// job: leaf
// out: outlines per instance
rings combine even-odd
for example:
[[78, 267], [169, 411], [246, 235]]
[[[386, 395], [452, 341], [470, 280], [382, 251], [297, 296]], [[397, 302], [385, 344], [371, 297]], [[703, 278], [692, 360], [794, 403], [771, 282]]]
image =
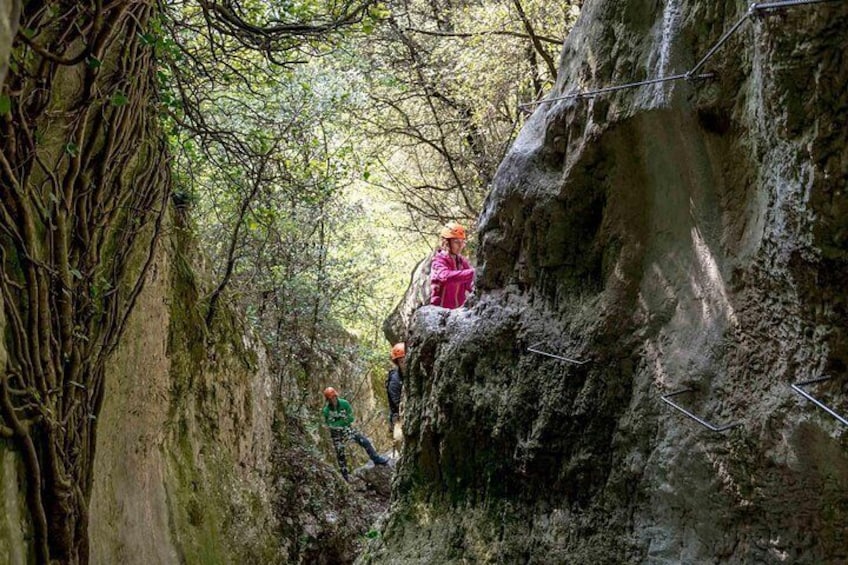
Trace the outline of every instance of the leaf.
[[95, 57], [91, 56], [89, 56], [86, 61], [89, 67], [93, 69], [100, 68], [102, 64], [100, 60]]
[[76, 269], [70, 269], [70, 271], [69, 272], [76, 278], [81, 280], [82, 279], [82, 275], [80, 271]]
[[73, 142], [68, 142], [65, 146], [65, 152], [72, 156], [76, 156], [78, 152], [79, 149], [77, 145]]
[[8, 95], [4, 94], [0, 96], [0, 115], [8, 114], [11, 110], [11, 99]]
[[387, 19], [391, 14], [391, 10], [387, 7], [388, 6], [380, 1], [369, 8], [369, 15], [375, 19], [379, 20], [383, 19]]
[[114, 106], [119, 107], [127, 104], [128, 100], [127, 95], [120, 91], [118, 91], [111, 96], [110, 103]]

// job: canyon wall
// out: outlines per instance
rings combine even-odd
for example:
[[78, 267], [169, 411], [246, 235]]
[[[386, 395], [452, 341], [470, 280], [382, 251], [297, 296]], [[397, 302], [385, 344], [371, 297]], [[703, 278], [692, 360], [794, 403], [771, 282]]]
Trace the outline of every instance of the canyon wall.
[[[395, 482], [391, 520], [361, 562], [398, 563], [520, 562], [524, 563], [837, 562], [848, 561], [848, 437], [841, 423], [794, 392], [791, 384], [831, 376], [805, 388], [844, 414], [848, 413], [848, 129], [847, 2], [794, 4], [746, 16], [747, 4], [729, 0], [595, 0], [585, 2], [578, 22], [564, 44], [557, 85], [549, 98], [688, 72], [713, 76], [656, 83], [538, 104], [500, 167], [479, 222], [477, 294], [462, 310], [418, 309], [407, 331], [410, 373], [406, 381], [406, 448]], [[669, 399], [714, 426], [739, 424], [722, 432], [712, 431], [663, 402], [662, 395], [683, 390]], [[736, 23], [738, 27], [702, 66], [696, 65]], [[583, 362], [575, 363], [533, 352], [529, 349]]]
[[286, 541], [279, 538], [272, 504], [273, 498], [271, 458], [275, 410], [270, 373], [261, 348], [231, 312], [224, 310], [210, 330], [205, 329], [200, 306], [200, 290], [191, 265], [191, 237], [182, 233], [178, 221], [171, 237], [164, 240], [120, 346], [110, 364], [98, 436], [94, 489], [90, 508], [92, 557], [93, 563], [171, 563], [282, 562], [287, 554]]
[[[28, 548], [24, 540], [28, 528], [25, 517], [27, 515], [25, 498], [19, 486], [22, 480], [23, 467], [19, 457], [11, 443], [4, 439], [0, 439], [0, 496], [3, 508], [3, 517], [0, 521], [0, 562], [12, 565], [21, 565], [28, 562]], [[4, 81], [8, 67], [8, 61], [13, 39], [17, 29], [20, 4], [17, 0], [0, 0], [0, 85]], [[4, 342], [0, 341], [0, 366], [5, 366], [8, 356]], [[0, 307], [0, 332], [5, 333], [5, 312]]]

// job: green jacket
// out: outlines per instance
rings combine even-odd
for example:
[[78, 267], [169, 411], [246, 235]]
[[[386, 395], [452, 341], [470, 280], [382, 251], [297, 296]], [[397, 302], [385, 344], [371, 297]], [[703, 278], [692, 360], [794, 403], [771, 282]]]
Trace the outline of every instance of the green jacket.
[[323, 414], [325, 422], [330, 428], [344, 428], [349, 426], [353, 423], [354, 419], [353, 411], [349, 403], [345, 399], [338, 397], [336, 408], [333, 408], [328, 401], [323, 408]]

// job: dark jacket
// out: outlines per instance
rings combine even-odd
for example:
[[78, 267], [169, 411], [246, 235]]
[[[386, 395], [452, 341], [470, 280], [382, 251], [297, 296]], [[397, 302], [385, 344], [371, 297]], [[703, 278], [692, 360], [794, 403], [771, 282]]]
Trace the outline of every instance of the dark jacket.
[[390, 412], [390, 416], [393, 414], [399, 414], [403, 383], [402, 376], [399, 368], [395, 367], [388, 372], [386, 383], [386, 388], [388, 399]]

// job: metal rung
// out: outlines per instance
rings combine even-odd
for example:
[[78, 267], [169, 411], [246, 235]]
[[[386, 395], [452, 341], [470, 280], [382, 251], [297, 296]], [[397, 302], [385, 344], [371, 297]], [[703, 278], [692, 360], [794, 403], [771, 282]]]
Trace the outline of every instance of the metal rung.
[[670, 397], [693, 391], [690, 387], [661, 396], [661, 400], [712, 431], [717, 432], [722, 432], [741, 425], [741, 422], [732, 423], [721, 426], [716, 426], [702, 419], [668, 399], [671, 398]]
[[832, 377], [821, 377], [797, 383], [791, 385], [792, 389], [827, 412], [838, 420], [844, 425], [848, 426], [848, 420], [838, 414], [833, 410], [802, 389], [801, 387], [808, 385], [825, 381], [830, 379]]
[[536, 349], [537, 346], [542, 344], [538, 343], [528, 347], [527, 351], [549, 357], [568, 362], [574, 364], [578, 365], [582, 365], [588, 362], [587, 360], [578, 360], [562, 356], [557, 355]]

